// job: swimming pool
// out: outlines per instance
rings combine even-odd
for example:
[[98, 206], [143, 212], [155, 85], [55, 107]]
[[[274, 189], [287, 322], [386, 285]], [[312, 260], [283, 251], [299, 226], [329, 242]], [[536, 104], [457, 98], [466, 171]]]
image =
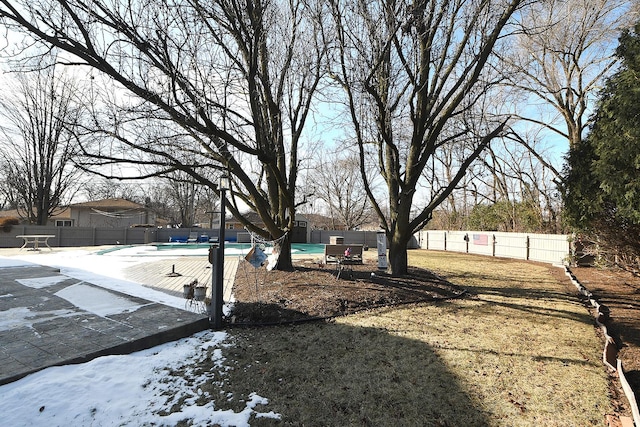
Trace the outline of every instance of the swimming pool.
[[[207, 256], [209, 250], [210, 244], [206, 243], [159, 243], [148, 245], [138, 245], [118, 246], [97, 252], [101, 255], [118, 256]], [[291, 244], [291, 251], [292, 255], [303, 255], [318, 256], [324, 253], [324, 244]], [[225, 256], [243, 256], [247, 254], [251, 248], [251, 244], [247, 243], [225, 243]], [[267, 248], [266, 253], [270, 253], [270, 248]]]

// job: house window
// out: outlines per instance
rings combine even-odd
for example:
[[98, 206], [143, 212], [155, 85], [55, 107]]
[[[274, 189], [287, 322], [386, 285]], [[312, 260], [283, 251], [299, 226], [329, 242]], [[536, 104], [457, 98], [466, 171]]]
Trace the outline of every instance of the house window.
[[55, 224], [57, 228], [58, 227], [71, 227], [72, 225], [72, 220], [56, 220]]

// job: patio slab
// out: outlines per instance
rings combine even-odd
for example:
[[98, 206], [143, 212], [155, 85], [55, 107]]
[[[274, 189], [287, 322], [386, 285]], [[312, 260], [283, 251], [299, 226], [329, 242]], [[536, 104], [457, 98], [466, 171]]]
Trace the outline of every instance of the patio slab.
[[186, 337], [210, 327], [208, 318], [204, 315], [161, 304], [100, 287], [62, 274], [57, 269], [33, 264], [22, 266], [9, 266], [0, 268], [0, 385], [11, 382], [47, 367], [84, 362], [100, 356], [130, 353]]

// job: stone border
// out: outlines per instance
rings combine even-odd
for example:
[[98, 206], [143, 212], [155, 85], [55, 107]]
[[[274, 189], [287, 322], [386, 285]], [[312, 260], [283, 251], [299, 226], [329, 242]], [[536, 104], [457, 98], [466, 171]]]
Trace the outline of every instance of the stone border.
[[640, 413], [635, 395], [627, 380], [623, 370], [622, 361], [618, 357], [618, 348], [614, 339], [609, 333], [606, 324], [609, 318], [610, 312], [609, 308], [598, 302], [590, 291], [579, 282], [568, 266], [564, 266], [565, 273], [577, 289], [579, 293], [585, 297], [596, 311], [595, 322], [602, 331], [605, 338], [602, 360], [611, 373], [617, 374], [624, 392], [632, 411], [633, 421], [628, 417], [620, 417], [620, 421], [623, 426], [640, 426]]

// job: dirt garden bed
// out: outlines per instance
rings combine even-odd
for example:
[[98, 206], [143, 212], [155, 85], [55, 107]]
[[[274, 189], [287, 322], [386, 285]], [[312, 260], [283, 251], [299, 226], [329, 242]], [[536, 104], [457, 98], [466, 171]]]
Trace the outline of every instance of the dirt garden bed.
[[587, 288], [600, 303], [608, 307], [610, 311], [610, 318], [607, 323], [608, 331], [614, 338], [619, 348], [618, 357], [622, 362], [626, 377], [636, 396], [640, 396], [640, 277], [619, 269], [601, 269], [593, 267], [575, 267], [571, 270], [581, 284]]
[[295, 261], [295, 272], [273, 271], [268, 273], [268, 280], [265, 280], [266, 274], [263, 270], [254, 270], [246, 261], [241, 261], [234, 283], [234, 295], [237, 301], [231, 321], [236, 324], [259, 324], [288, 323], [340, 316], [374, 308], [428, 301], [432, 301], [459, 297], [464, 293], [464, 289], [450, 283], [423, 269], [411, 268], [410, 275], [403, 277], [392, 277], [385, 272], [378, 269], [376, 264], [372, 261], [340, 267], [335, 264], [320, 265], [309, 259]]

